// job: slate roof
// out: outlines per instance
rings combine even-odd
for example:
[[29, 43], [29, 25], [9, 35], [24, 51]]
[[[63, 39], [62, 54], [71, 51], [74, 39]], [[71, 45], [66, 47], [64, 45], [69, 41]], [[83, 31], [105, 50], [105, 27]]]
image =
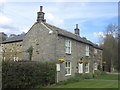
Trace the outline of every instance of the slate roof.
[[53, 25], [47, 24], [49, 23], [44, 23], [46, 26], [52, 30], [54, 30], [58, 32], [58, 36], [59, 35], [70, 38], [83, 43], [93, 46], [95, 48], [103, 50], [101, 49], [103, 48], [101, 48], [95, 44], [90, 41], [80, 37], [81, 36], [78, 36], [70, 32], [57, 27]]
[[[56, 31], [58, 32], [58, 35], [60, 35], [65, 37], [67, 37], [72, 39], [88, 45], [87, 44], [94, 47], [94, 48], [101, 49], [102, 50], [102, 48], [101, 48], [97, 45], [88, 40], [80, 37], [80, 36], [78, 36], [68, 31], [62, 29], [55, 26], [44, 22], [44, 23], [47, 27], [50, 28], [51, 30]], [[4, 43], [18, 42], [18, 41], [23, 41], [23, 38], [24, 38], [24, 34], [21, 35], [18, 35], [14, 37], [9, 38], [8, 39], [2, 42], [4, 44]], [[35, 24], [36, 24], [36, 23]], [[1, 42], [0, 43], [1, 43]]]
[[8, 43], [14, 42], [23, 41], [24, 35], [24, 34], [20, 35], [15, 35], [17, 36], [7, 38], [6, 40], [2, 42], [3, 44]]

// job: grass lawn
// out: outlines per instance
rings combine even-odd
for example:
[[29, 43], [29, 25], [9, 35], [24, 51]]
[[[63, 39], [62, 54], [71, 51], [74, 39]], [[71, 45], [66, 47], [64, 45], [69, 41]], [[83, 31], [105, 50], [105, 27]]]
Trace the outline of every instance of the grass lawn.
[[[102, 75], [95, 78], [93, 79], [99, 79], [112, 80], [118, 80], [118, 75], [112, 75], [108, 74], [106, 75]], [[120, 75], [119, 76], [120, 78]]]
[[83, 80], [83, 81], [70, 84], [64, 85], [58, 85], [50, 87], [48, 88], [118, 88], [118, 82], [112, 81], [96, 81], [92, 80], [88, 81], [87, 80]]

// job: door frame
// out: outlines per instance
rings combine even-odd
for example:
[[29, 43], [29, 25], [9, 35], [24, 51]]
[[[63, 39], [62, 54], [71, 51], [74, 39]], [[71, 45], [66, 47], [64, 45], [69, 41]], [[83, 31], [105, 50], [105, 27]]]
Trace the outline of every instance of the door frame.
[[[83, 73], [83, 63], [78, 63], [78, 73]], [[81, 67], [82, 67], [82, 68], [81, 69]]]

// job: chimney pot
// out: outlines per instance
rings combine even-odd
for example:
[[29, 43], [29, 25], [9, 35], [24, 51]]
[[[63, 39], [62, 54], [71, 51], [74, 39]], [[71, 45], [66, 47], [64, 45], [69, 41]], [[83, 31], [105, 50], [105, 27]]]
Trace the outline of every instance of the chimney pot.
[[40, 12], [42, 12], [43, 6], [40, 6]]
[[76, 29], [78, 29], [78, 24], [76, 24]]

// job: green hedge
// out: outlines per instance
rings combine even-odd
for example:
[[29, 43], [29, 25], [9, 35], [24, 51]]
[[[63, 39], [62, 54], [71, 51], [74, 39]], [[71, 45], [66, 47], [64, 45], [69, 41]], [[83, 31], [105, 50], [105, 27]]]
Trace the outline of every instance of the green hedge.
[[28, 62], [10, 62], [7, 61], [2, 63], [3, 64], [2, 67], [2, 88], [33, 88], [37, 85], [44, 86], [46, 85], [55, 83], [56, 71], [55, 67], [55, 63], [43, 63], [30, 61]]
[[79, 77], [81, 76], [76, 75], [72, 77], [71, 77], [66, 80], [58, 82], [57, 85], [66, 85], [66, 84], [78, 82], [83, 80], [83, 78]]
[[85, 73], [84, 75], [84, 79], [93, 79], [93, 74], [91, 73]]
[[101, 76], [101, 71], [99, 70], [95, 70], [94, 73], [99, 76], [100, 74]]

